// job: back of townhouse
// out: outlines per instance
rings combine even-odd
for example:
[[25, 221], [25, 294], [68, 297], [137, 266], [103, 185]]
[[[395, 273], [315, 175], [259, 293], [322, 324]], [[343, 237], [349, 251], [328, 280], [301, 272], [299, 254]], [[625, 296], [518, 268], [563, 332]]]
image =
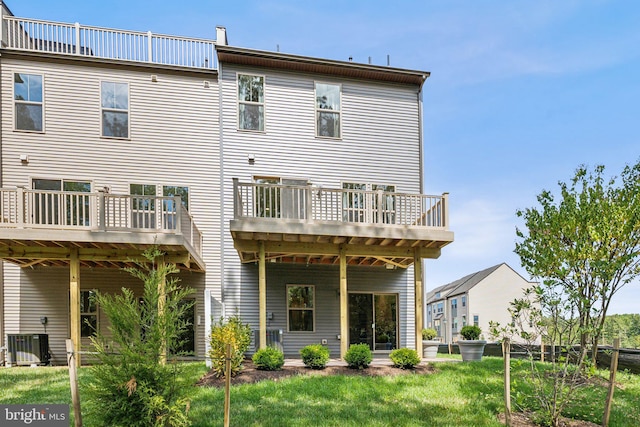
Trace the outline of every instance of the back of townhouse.
[[[17, 211], [16, 220], [1, 221], [0, 236], [3, 257], [0, 328], [6, 346], [8, 334], [48, 334], [53, 364], [66, 364], [65, 339], [74, 335], [74, 283], [79, 282], [80, 337], [85, 350], [93, 327], [106, 331], [107, 321], [91, 299], [92, 291], [117, 292], [126, 285], [139, 295], [143, 286], [121, 269], [128, 264], [126, 256], [168, 236], [185, 239], [165, 246], [181, 256], [180, 284], [194, 288], [190, 350], [198, 359], [206, 356], [208, 329], [219, 318], [237, 314], [257, 332], [276, 333], [286, 355], [297, 355], [300, 347], [312, 343], [327, 344], [333, 357], [343, 356], [345, 343], [366, 342], [377, 353], [400, 347], [415, 347], [422, 309], [421, 267], [414, 271], [415, 262], [440, 256], [440, 248], [454, 240], [446, 220], [445, 196], [422, 196], [422, 86], [429, 73], [228, 47], [224, 29], [218, 28], [217, 56], [194, 66], [153, 60], [129, 59], [101, 53], [100, 46], [76, 40], [73, 49], [48, 39], [45, 33], [36, 34], [29, 20], [15, 21], [5, 5], [2, 27], [20, 35], [13, 38], [4, 32], [0, 61], [2, 116], [2, 194], [18, 194], [17, 209], [3, 198], [2, 213]], [[73, 255], [50, 255], [53, 250], [79, 254], [78, 280], [74, 279]], [[125, 226], [110, 224], [112, 218], [126, 217]], [[188, 212], [179, 217], [175, 205], [181, 203]], [[194, 226], [176, 225], [188, 216]], [[262, 343], [252, 342], [252, 352]]]

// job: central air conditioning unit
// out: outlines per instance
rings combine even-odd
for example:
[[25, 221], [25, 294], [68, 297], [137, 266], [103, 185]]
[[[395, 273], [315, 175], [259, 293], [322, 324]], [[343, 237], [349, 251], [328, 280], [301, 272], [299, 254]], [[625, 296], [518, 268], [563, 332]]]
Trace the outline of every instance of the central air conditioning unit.
[[[284, 353], [283, 344], [283, 329], [268, 329], [266, 335], [266, 343], [268, 347], [274, 347]], [[255, 330], [255, 348], [256, 350], [260, 348], [259, 335], [259, 330]]]
[[48, 334], [7, 334], [8, 343], [7, 366], [20, 365], [48, 365], [51, 359], [49, 351]]

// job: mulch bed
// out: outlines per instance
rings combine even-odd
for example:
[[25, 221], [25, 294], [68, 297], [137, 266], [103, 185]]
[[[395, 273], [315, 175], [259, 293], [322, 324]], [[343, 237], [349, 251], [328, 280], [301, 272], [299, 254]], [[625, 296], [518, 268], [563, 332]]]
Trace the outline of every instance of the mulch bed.
[[[323, 369], [312, 369], [302, 366], [285, 366], [279, 371], [266, 371], [257, 369], [253, 362], [249, 360], [243, 362], [243, 368], [240, 373], [231, 379], [231, 385], [244, 384], [250, 384], [265, 380], [278, 381], [282, 379], [297, 375], [318, 375], [322, 376], [335, 375], [345, 375], [375, 377], [376, 376], [390, 376], [416, 374], [428, 374], [432, 373], [436, 370], [430, 365], [418, 365], [415, 369], [405, 370], [386, 365], [372, 365], [365, 369], [358, 370], [343, 366], [329, 366]], [[224, 377], [217, 378], [211, 370], [201, 378], [196, 385], [200, 386], [219, 387], [224, 387], [225, 383]]]

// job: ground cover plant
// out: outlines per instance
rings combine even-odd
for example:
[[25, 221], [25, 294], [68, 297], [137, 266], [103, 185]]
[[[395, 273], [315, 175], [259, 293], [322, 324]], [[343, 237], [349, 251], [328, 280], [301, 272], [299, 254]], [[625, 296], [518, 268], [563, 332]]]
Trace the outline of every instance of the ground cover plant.
[[[344, 374], [338, 374], [332, 365], [320, 371], [299, 367], [304, 373], [275, 381], [264, 380], [257, 383], [232, 386], [231, 394], [231, 425], [254, 426], [386, 426], [391, 418], [396, 426], [500, 426], [497, 416], [503, 409], [502, 388], [502, 358], [485, 357], [483, 361], [471, 364], [463, 363], [439, 363], [427, 370], [403, 370], [386, 366], [387, 375], [370, 376], [380, 365], [373, 365], [363, 371], [342, 367]], [[0, 404], [23, 403], [70, 403], [67, 367], [4, 368], [0, 374]], [[633, 427], [640, 425], [640, 376], [619, 372], [610, 426]], [[224, 387], [199, 386], [193, 389], [189, 418], [194, 427], [223, 426]], [[606, 387], [603, 382], [608, 376], [607, 371], [598, 371], [589, 387], [581, 387], [578, 391], [580, 398], [568, 408], [563, 415], [600, 424]], [[182, 380], [187, 384], [195, 384], [207, 371], [203, 363], [187, 363]], [[85, 386], [91, 381], [90, 370], [84, 367], [79, 370], [81, 398], [85, 399]], [[528, 385], [523, 383], [512, 384], [514, 395]], [[92, 417], [83, 417], [86, 426], [98, 425]], [[284, 366], [284, 371], [256, 371], [262, 374], [280, 374], [291, 367]], [[513, 371], [525, 368], [512, 359]], [[248, 373], [244, 371], [232, 379], [236, 382]], [[535, 402], [529, 401], [526, 407], [532, 408]], [[84, 399], [83, 408], [89, 403]], [[534, 426], [530, 423], [520, 426]]]

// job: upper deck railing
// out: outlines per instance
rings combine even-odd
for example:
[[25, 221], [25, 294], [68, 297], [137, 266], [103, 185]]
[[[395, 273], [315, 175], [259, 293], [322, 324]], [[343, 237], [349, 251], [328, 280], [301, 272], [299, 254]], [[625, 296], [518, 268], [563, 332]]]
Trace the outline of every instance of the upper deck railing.
[[0, 188], [0, 228], [79, 230], [141, 232], [150, 232], [182, 235], [198, 255], [202, 255], [202, 236], [190, 214], [181, 202], [180, 196], [161, 196], [118, 195], [101, 192], [93, 193], [62, 191], [36, 190], [17, 188]]
[[448, 193], [439, 196], [391, 192], [347, 189], [333, 189], [321, 187], [254, 183], [241, 183], [234, 178], [234, 215], [235, 219], [250, 218], [261, 218], [312, 221], [318, 221], [401, 226], [428, 227], [448, 230]]
[[207, 69], [216, 69], [215, 41], [210, 40], [157, 34], [111, 29], [73, 24], [60, 23], [41, 20], [21, 18], [4, 15], [1, 21], [2, 47], [11, 49], [34, 52], [46, 52], [66, 55], [90, 57], [194, 68]]

